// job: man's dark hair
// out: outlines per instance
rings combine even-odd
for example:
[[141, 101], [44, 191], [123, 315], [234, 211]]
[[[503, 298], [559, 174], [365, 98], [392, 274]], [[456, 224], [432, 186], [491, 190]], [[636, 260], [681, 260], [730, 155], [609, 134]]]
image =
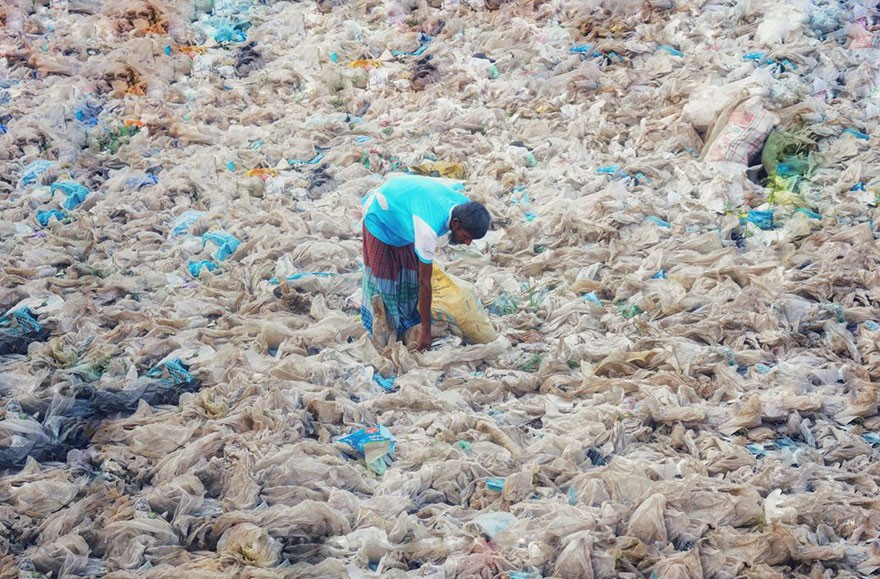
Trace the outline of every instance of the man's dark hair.
[[468, 232], [473, 239], [482, 239], [486, 234], [490, 224], [490, 215], [488, 211], [481, 203], [471, 201], [455, 206], [452, 211], [451, 218], [458, 219], [460, 226]]

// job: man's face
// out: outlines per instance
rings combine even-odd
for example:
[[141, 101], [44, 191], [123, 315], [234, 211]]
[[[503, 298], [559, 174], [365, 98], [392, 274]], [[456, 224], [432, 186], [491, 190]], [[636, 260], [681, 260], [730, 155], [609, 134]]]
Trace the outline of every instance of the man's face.
[[456, 245], [460, 244], [471, 245], [473, 239], [470, 233], [461, 227], [457, 222], [452, 222], [450, 229], [450, 244]]

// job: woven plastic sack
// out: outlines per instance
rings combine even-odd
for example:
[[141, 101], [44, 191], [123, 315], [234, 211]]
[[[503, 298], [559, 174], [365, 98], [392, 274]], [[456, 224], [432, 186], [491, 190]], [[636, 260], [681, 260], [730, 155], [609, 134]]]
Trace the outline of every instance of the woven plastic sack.
[[451, 327], [458, 330], [466, 340], [472, 343], [487, 343], [496, 339], [497, 334], [472, 285], [446, 272], [434, 263], [432, 278], [432, 300], [431, 316], [434, 321], [449, 323]]
[[759, 97], [753, 97], [743, 102], [735, 103], [722, 113], [707, 139], [703, 154], [703, 161], [714, 162], [724, 161], [748, 165], [750, 160], [758, 154], [771, 131], [779, 122], [779, 117], [763, 107]]

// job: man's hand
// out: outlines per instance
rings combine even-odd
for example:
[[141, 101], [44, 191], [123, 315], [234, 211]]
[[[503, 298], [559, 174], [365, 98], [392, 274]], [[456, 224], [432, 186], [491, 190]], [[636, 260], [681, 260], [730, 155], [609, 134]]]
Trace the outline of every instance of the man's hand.
[[430, 327], [426, 328], [423, 326], [419, 326], [419, 335], [417, 345], [417, 351], [423, 352], [431, 348], [432, 341], [432, 337]]

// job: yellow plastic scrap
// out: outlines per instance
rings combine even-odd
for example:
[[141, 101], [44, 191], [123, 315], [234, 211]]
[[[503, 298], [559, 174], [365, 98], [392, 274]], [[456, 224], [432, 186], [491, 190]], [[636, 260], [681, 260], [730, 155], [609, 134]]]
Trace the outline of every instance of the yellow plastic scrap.
[[272, 168], [253, 168], [255, 169], [248, 170], [245, 174], [245, 176], [250, 177], [259, 177], [265, 181], [266, 180], [271, 177], [279, 176], [279, 170]]
[[457, 163], [441, 161], [437, 161], [411, 166], [410, 169], [415, 175], [433, 176], [437, 176], [454, 179], [466, 179], [466, 170], [461, 164]]
[[382, 61], [378, 60], [370, 59], [361, 59], [350, 62], [350, 68], [364, 68], [362, 69], [378, 68], [382, 66]]

